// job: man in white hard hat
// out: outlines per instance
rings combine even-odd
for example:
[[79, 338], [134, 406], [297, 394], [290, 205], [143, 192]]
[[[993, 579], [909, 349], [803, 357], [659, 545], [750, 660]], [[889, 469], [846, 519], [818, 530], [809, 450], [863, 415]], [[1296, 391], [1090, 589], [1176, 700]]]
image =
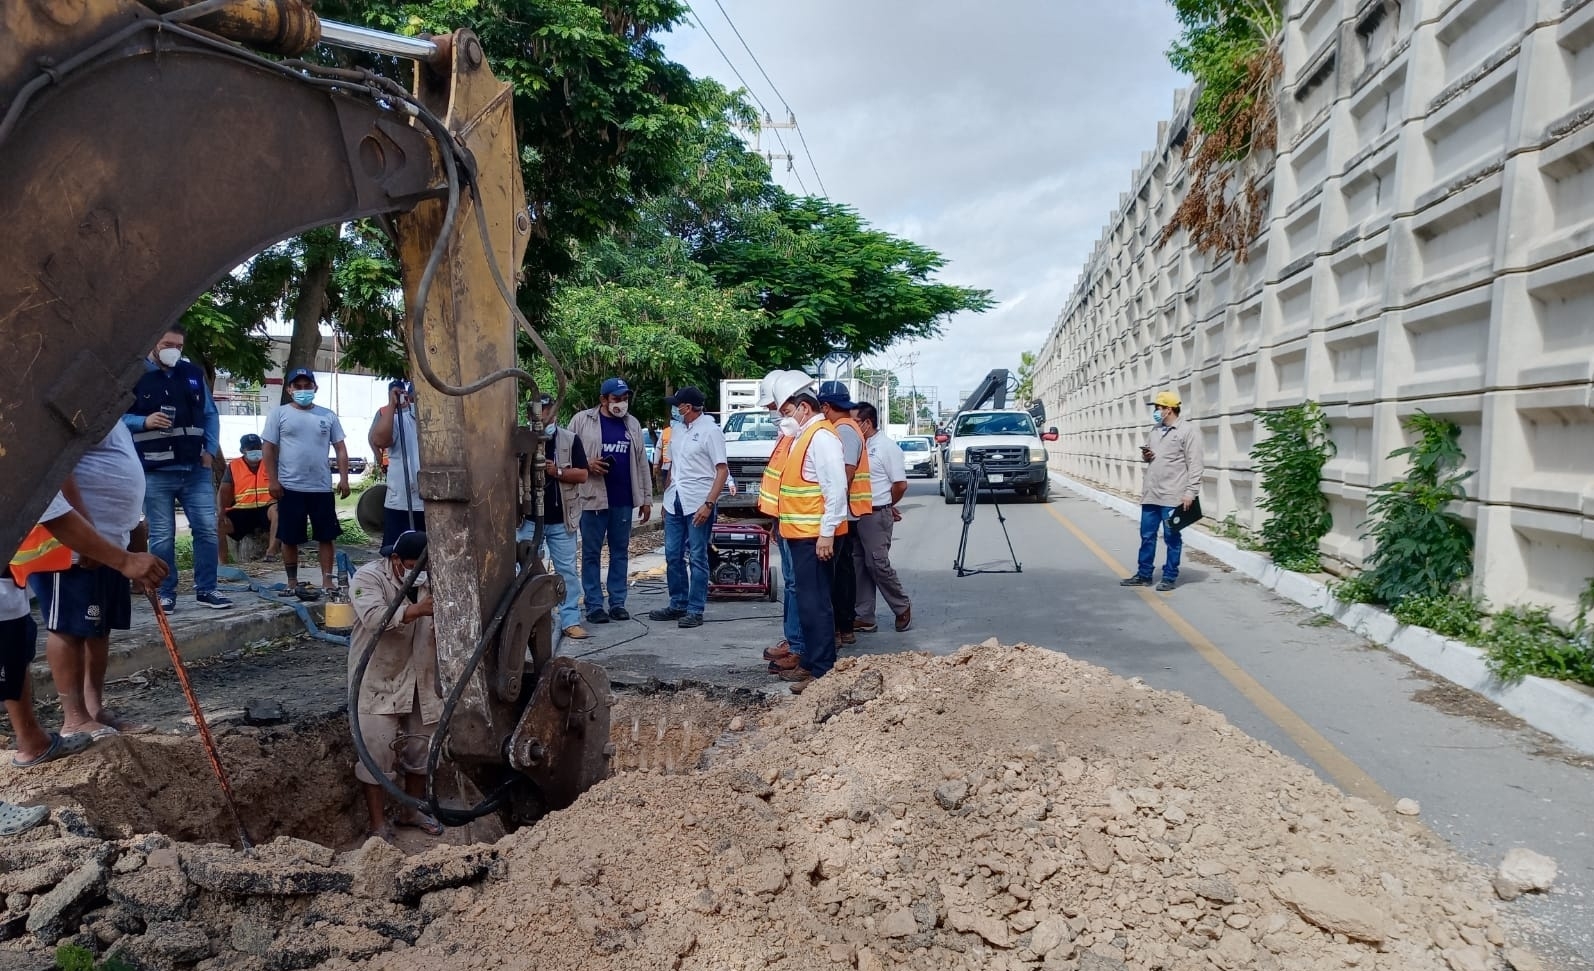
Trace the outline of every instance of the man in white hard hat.
[[780, 533], [790, 549], [803, 647], [789, 668], [778, 661], [780, 679], [789, 683], [793, 693], [800, 693], [813, 680], [826, 674], [834, 664], [837, 646], [834, 610], [830, 596], [836, 535], [847, 528], [848, 484], [841, 441], [825, 420], [810, 376], [796, 371], [778, 380], [773, 389], [781, 413], [780, 432], [794, 440], [779, 475], [777, 511]]
[[[763, 657], [770, 665], [770, 672], [776, 674], [795, 665], [803, 650], [802, 630], [798, 614], [794, 574], [789, 545], [779, 536], [778, 521], [775, 536], [781, 559], [783, 618], [783, 640], [763, 652]], [[758, 486], [757, 509], [766, 515], [778, 520], [778, 491], [780, 474], [794, 439], [783, 434], [778, 438]], [[780, 402], [775, 399], [775, 385], [790, 372], [778, 368], [770, 372], [761, 380], [757, 405], [770, 411], [778, 424]]]

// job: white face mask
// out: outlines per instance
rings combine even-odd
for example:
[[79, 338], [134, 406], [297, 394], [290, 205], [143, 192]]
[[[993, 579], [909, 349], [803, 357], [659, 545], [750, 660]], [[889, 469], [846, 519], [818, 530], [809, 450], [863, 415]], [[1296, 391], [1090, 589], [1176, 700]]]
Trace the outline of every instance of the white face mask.
[[175, 348], [170, 347], [160, 349], [157, 353], [157, 358], [161, 365], [167, 368], [173, 367], [180, 361], [182, 353], [182, 348]]
[[623, 418], [627, 415], [629, 402], [625, 401], [612, 402], [610, 406], [610, 411], [613, 417], [619, 418]]
[[782, 435], [789, 437], [796, 437], [802, 427], [796, 417], [784, 416], [780, 420], [779, 425], [779, 429]]

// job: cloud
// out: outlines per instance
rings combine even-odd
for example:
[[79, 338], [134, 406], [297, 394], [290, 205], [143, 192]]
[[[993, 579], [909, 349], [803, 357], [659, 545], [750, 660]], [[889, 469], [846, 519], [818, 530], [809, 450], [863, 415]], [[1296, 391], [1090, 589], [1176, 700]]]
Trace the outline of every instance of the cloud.
[[[774, 116], [794, 110], [831, 198], [855, 206], [871, 223], [937, 250], [949, 258], [942, 280], [991, 290], [1000, 306], [984, 315], [961, 315], [947, 323], [943, 338], [893, 349], [882, 356], [887, 364], [902, 351], [918, 353], [914, 379], [935, 388], [948, 406], [994, 367], [1016, 368], [1022, 350], [1039, 350], [1109, 215], [1185, 80], [1169, 67], [1163, 54], [1177, 27], [1166, 0], [803, 0], [720, 0], [787, 101], [766, 84], [714, 3], [699, 1], [696, 13]], [[694, 71], [736, 88], [740, 83], [691, 19], [664, 40], [668, 54]], [[782, 132], [810, 193], [819, 186], [794, 132]], [[798, 184], [776, 163], [777, 179], [795, 192]], [[781, 151], [769, 131], [761, 147]]]

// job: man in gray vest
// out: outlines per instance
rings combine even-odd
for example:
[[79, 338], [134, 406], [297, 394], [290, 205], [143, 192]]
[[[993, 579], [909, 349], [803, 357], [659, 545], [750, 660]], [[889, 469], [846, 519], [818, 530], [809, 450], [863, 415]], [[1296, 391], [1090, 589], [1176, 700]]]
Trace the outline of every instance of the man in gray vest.
[[[575, 414], [569, 429], [582, 441], [591, 475], [580, 487], [581, 517], [580, 522], [583, 596], [588, 622], [628, 621], [631, 615], [625, 607], [628, 588], [629, 544], [634, 517], [644, 524], [652, 516], [652, 481], [639, 421], [628, 412], [632, 392], [622, 378], [610, 377], [601, 384], [599, 406]], [[600, 583], [600, 563], [605, 546], [610, 556], [606, 583]], [[608, 610], [603, 602], [607, 591]]]
[[[580, 577], [576, 567], [577, 531], [580, 513], [579, 487], [588, 480], [586, 452], [580, 439], [567, 429], [558, 427], [554, 398], [544, 393], [535, 401], [528, 403], [527, 410], [539, 409], [546, 433], [544, 512], [544, 545], [555, 570], [566, 584], [565, 598], [558, 608], [558, 625], [565, 638], [586, 639], [591, 635], [580, 625]], [[534, 539], [536, 522], [528, 517], [517, 532], [517, 541], [528, 542]]]

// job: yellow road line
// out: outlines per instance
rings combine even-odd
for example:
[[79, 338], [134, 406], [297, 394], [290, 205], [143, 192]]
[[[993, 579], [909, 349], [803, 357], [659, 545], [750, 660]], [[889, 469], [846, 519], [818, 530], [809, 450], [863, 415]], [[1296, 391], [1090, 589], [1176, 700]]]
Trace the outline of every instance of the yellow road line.
[[[1136, 588], [1136, 592], [1177, 634], [1329, 774], [1340, 788], [1386, 809], [1392, 808], [1394, 800], [1377, 782], [1326, 738], [1258, 682], [1203, 634], [1174, 610], [1164, 598], [1145, 588]], [[1118, 577], [1126, 576], [1125, 568], [1108, 552], [1059, 511], [1054, 504], [1045, 506], [1056, 520]]]

